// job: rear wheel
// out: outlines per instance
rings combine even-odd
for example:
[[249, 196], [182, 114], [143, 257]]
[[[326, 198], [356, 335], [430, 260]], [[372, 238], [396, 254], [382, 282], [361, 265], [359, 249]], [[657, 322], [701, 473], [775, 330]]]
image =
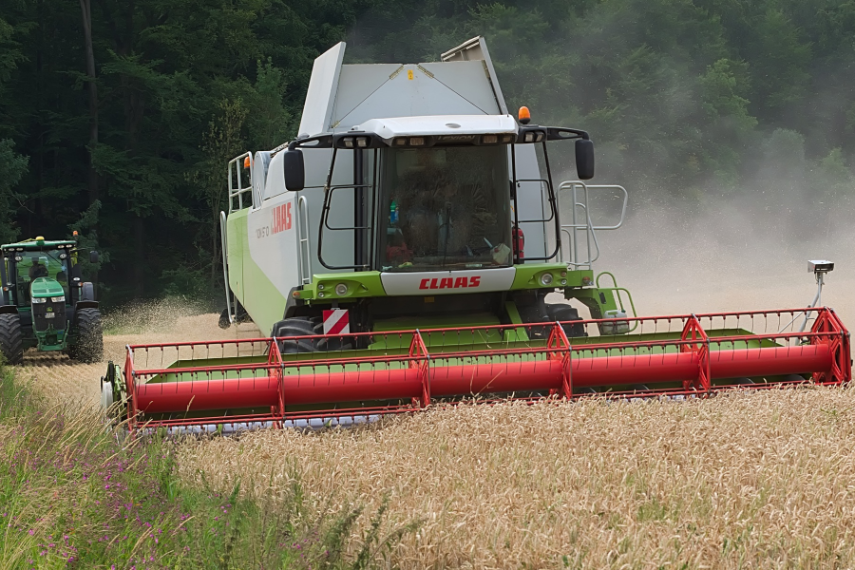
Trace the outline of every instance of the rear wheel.
[[73, 342], [69, 347], [68, 353], [70, 357], [84, 363], [93, 363], [101, 361], [103, 353], [103, 341], [100, 310], [92, 308], [84, 308], [76, 311], [73, 332]]
[[235, 325], [254, 322], [252, 320], [242, 305], [238, 302], [236, 302], [235, 309], [235, 313], [230, 319], [229, 308], [227, 308], [222, 311], [218, 321], [218, 326], [222, 329], [228, 329], [233, 323]]
[[231, 322], [228, 309], [224, 309], [221, 314], [219, 318], [218, 323], [219, 328], [223, 329], [227, 329], [231, 326]]
[[21, 364], [23, 360], [23, 342], [19, 316], [15, 313], [5, 313], [0, 315], [0, 350], [6, 363], [13, 365]]

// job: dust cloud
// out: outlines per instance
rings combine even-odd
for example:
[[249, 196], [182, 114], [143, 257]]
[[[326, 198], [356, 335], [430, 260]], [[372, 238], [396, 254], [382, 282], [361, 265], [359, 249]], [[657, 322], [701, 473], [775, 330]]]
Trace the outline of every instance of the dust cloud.
[[[855, 323], [855, 303], [849, 295], [855, 285], [855, 228], [848, 223], [853, 206], [842, 201], [834, 208], [823, 209], [823, 204], [799, 206], [778, 196], [755, 193], [750, 199], [743, 196], [712, 200], [690, 208], [683, 202], [644, 203], [629, 186], [629, 206], [625, 225], [618, 230], [598, 232], [601, 255], [594, 265], [595, 272], [613, 272], [619, 285], [631, 291], [639, 316], [734, 311], [788, 309], [806, 306], [814, 297], [816, 286], [813, 276], [807, 272], [807, 259], [830, 259], [837, 267], [827, 278], [821, 304], [834, 308], [848, 327]], [[96, 406], [100, 400], [100, 377], [105, 373], [107, 360], [124, 362], [127, 345], [151, 343], [250, 338], [261, 336], [255, 325], [246, 324], [220, 330], [216, 313], [201, 313], [174, 299], [124, 307], [104, 315], [104, 362], [87, 365], [76, 363], [63, 355], [47, 356], [30, 351], [21, 372], [45, 395], [62, 402]], [[595, 224], [607, 225], [615, 223], [621, 210], [615, 199], [591, 199], [591, 215]], [[559, 195], [563, 221], [569, 221], [567, 195]], [[560, 295], [551, 295], [550, 302], [560, 301]], [[587, 310], [580, 306], [580, 315], [587, 317]]]
[[180, 300], [167, 299], [130, 305], [111, 312], [105, 318], [105, 348], [104, 355], [107, 360], [124, 361], [127, 345], [136, 344], [197, 341], [248, 338], [261, 336], [257, 328], [253, 324], [235, 325], [226, 330], [218, 327], [219, 314], [201, 313]]
[[[683, 205], [632, 205], [632, 188], [630, 194], [630, 208], [624, 228], [599, 234], [601, 257], [594, 265], [595, 271], [609, 271], [615, 274], [619, 285], [632, 291], [638, 313], [644, 315], [794, 308], [808, 306], [816, 292], [816, 280], [807, 270], [808, 259], [827, 259], [835, 262], [835, 270], [826, 277], [821, 304], [834, 308], [846, 324], [855, 323], [855, 306], [849, 294], [855, 282], [855, 257], [852, 245], [855, 240], [855, 228], [846, 226], [846, 217], [853, 211], [851, 206], [823, 210], [819, 204], [813, 207], [791, 206], [777, 196], [734, 197], [702, 205], [693, 211]], [[594, 224], [600, 223], [593, 208]], [[614, 213], [606, 211], [606, 217], [615, 218]]]
[[61, 354], [40, 354], [34, 350], [28, 351], [19, 373], [21, 377], [51, 402], [83, 409], [100, 405], [100, 378], [105, 374], [108, 360], [124, 364], [128, 345], [155, 343], [255, 338], [261, 336], [259, 330], [252, 324], [235, 325], [225, 330], [218, 328], [219, 315], [211, 313], [198, 313], [179, 300], [169, 299], [122, 307], [106, 314], [103, 319], [104, 333], [104, 352], [102, 362], [94, 364], [79, 363]]

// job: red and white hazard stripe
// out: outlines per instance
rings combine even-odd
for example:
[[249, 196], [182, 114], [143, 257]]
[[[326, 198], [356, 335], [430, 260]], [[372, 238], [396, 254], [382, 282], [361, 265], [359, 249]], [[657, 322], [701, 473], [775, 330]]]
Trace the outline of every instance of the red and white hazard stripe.
[[331, 335], [346, 334], [350, 333], [349, 318], [348, 310], [342, 309], [335, 309], [331, 310], [323, 310], [323, 327], [325, 335]]

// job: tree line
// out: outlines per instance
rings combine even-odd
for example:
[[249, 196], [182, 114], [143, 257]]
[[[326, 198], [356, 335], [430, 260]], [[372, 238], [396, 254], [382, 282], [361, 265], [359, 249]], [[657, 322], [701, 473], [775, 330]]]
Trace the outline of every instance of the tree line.
[[98, 278], [103, 298], [109, 305], [168, 294], [217, 299], [221, 284], [217, 213], [226, 206], [226, 162], [243, 151], [271, 148], [295, 135], [314, 58], [340, 40], [348, 41], [347, 62], [409, 62], [438, 60], [440, 53], [475, 35], [485, 35], [509, 106], [529, 105], [536, 121], [588, 129], [597, 143], [598, 179], [628, 184], [640, 203], [677, 200], [693, 205], [768, 191], [807, 203], [844, 204], [855, 192], [852, 165], [855, 137], [855, 6], [851, 0], [552, 0], [479, 2], [472, 0], [154, 0], [53, 2], [46, 0], [5, 0], [0, 11], [0, 242], [40, 235], [62, 237], [75, 229], [103, 253]]

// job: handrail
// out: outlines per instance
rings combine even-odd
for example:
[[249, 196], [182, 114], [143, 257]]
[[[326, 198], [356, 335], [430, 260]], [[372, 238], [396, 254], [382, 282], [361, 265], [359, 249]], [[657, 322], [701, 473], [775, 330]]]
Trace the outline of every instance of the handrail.
[[[342, 184], [330, 187], [328, 193], [330, 204], [332, 201], [332, 195], [336, 190], [364, 188], [373, 188], [372, 184]], [[323, 218], [324, 225], [328, 230], [333, 231], [360, 230], [364, 231], [372, 229], [371, 225], [362, 226], [334, 227], [329, 225], [329, 217], [328, 215]]]
[[364, 232], [373, 228], [373, 226], [333, 227], [329, 225], [329, 213], [331, 206], [333, 192], [342, 189], [347, 189], [368, 188], [374, 191], [374, 184], [346, 184], [327, 187], [325, 189], [325, 193], [319, 226], [318, 243], [318, 254], [319, 262], [326, 268], [332, 270], [342, 270], [346, 269], [363, 270], [369, 269], [373, 264], [373, 258], [369, 256], [368, 263], [357, 265], [350, 265], [340, 266], [330, 265], [324, 260], [322, 252], [324, 231], [325, 228], [330, 231], [347, 231], [351, 230]]
[[[230, 160], [228, 164], [228, 182], [229, 214], [236, 210], [234, 207], [234, 198], [237, 198], [238, 204], [237, 210], [243, 209], [243, 195], [247, 192], [251, 192], [253, 188], [252, 181], [252, 168], [249, 169], [249, 185], [244, 188], [242, 175], [244, 159], [249, 158], [251, 166], [253, 160], [250, 152], [244, 152], [244, 153]], [[235, 176], [232, 176], [233, 167]]]
[[[567, 234], [569, 238], [571, 233], [565, 228], [588, 228], [590, 236], [590, 238], [587, 242], [588, 248], [588, 261], [579, 263], [570, 261], [566, 264], [578, 267], [579, 266], [589, 266], [598, 260], [601, 252], [595, 230], [596, 228], [591, 220], [589, 210], [586, 205], [576, 202], [575, 206], [583, 208], [585, 212], [587, 223], [578, 225], [572, 224], [562, 224], [562, 232]], [[593, 241], [595, 254], [592, 258], [591, 251], [591, 241]], [[571, 236], [571, 241], [575, 242]]]
[[[518, 179], [515, 181], [517, 184], [535, 182], [540, 183], [541, 201], [543, 197], [543, 193], [546, 192], [548, 197], [549, 184], [547, 179], [543, 178], [534, 178], [530, 179]], [[554, 210], [550, 210], [550, 214], [548, 218], [536, 219], [519, 220], [518, 224], [531, 223], [546, 223], [550, 222], [554, 219], [556, 214]]]
[[[562, 251], [561, 260], [569, 266], [577, 268], [586, 267], [593, 270], [592, 264], [599, 259], [601, 251], [596, 233], [599, 229], [604, 231], [619, 229], [625, 222], [628, 199], [628, 191], [621, 185], [588, 185], [581, 181], [564, 181], [559, 186], [559, 190], [570, 190], [572, 202], [572, 222], [567, 224], [561, 224], [561, 233], [566, 234], [570, 239], [572, 249], [570, 251], [568, 260]], [[612, 225], [595, 225], [590, 214], [589, 201], [589, 193], [591, 189], [598, 190], [607, 189], [618, 190], [623, 196], [620, 217], [617, 223]], [[586, 259], [580, 259], [578, 233], [584, 233], [587, 252]], [[577, 218], [580, 208], [584, 216], [583, 221]]]
[[[628, 192], [623, 186], [614, 184], [605, 185], [588, 185], [580, 181], [565, 181], [560, 184], [559, 190], [564, 190], [568, 188], [572, 185], [579, 185], [591, 189], [615, 189], [620, 190], [623, 195], [623, 199], [621, 213], [618, 223], [610, 226], [591, 226], [595, 230], [615, 230], [621, 228], [625, 220], [628, 202]], [[562, 228], [572, 226], [572, 224], [562, 224]], [[583, 225], [578, 227], [585, 227]]]
[[228, 270], [228, 251], [226, 215], [224, 211], [220, 211], [221, 242], [224, 283], [226, 302], [226, 308], [230, 325], [235, 323], [236, 312], [232, 311], [231, 295]]
[[303, 285], [311, 283], [312, 278], [311, 257], [310, 250], [311, 246], [310, 242], [308, 204], [305, 196], [300, 196], [297, 203], [298, 237], [299, 246], [298, 261], [301, 281]]

